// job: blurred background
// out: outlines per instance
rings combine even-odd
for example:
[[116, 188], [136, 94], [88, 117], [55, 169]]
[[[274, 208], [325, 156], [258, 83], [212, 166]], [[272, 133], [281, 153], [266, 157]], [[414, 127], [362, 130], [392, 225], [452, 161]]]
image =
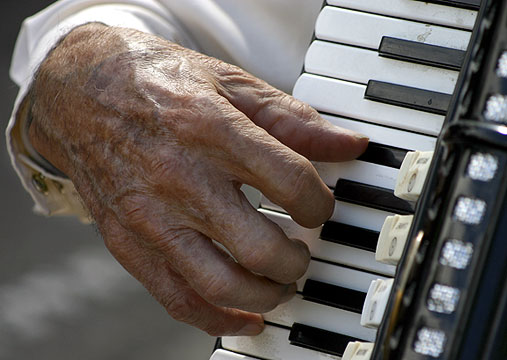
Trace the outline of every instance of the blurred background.
[[101, 360], [115, 359], [208, 360], [213, 347], [214, 339], [188, 326], [173, 321], [148, 293], [117, 264], [104, 247], [101, 239], [92, 226], [85, 226], [72, 219], [52, 218], [48, 219], [32, 214], [32, 201], [22, 187], [10, 165], [3, 134], [9, 119], [17, 88], [8, 75], [11, 54], [22, 20], [53, 2], [48, 0], [1, 0], [0, 5], [0, 36], [1, 42], [0, 65], [1, 75], [0, 117], [2, 132], [0, 139], [0, 198], [2, 203], [0, 213], [0, 360], [88, 359]]

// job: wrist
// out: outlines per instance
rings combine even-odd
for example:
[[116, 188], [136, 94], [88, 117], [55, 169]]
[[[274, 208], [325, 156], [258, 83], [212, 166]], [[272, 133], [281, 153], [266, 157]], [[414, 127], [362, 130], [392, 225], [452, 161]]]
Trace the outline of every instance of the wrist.
[[[95, 64], [100, 62], [105, 53], [104, 48], [112, 50], [112, 39], [107, 34], [110, 28], [100, 23], [90, 23], [75, 28], [62, 38], [50, 52], [40, 65], [27, 96], [30, 110], [28, 129], [28, 137], [34, 149], [60, 171], [70, 176], [69, 159], [70, 150], [67, 146], [66, 141], [75, 135], [74, 130], [78, 129], [81, 111], [75, 105], [75, 98], [78, 94], [78, 88], [84, 86]], [[100, 37], [103, 42], [110, 46], [98, 46]]]

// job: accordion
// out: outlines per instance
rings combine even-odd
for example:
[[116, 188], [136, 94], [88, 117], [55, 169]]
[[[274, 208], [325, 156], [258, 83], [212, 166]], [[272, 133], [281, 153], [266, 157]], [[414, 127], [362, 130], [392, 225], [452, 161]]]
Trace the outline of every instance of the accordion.
[[507, 1], [496, 0], [437, 0], [425, 2], [414, 0], [328, 0], [317, 21], [314, 40], [307, 53], [304, 71], [294, 88], [294, 95], [313, 106], [332, 123], [367, 134], [372, 139], [368, 149], [358, 160], [344, 164], [315, 164], [322, 178], [335, 193], [336, 211], [332, 218], [319, 229], [305, 229], [294, 223], [282, 209], [263, 198], [259, 210], [276, 223], [290, 236], [304, 240], [310, 247], [312, 259], [308, 272], [298, 283], [298, 294], [294, 299], [265, 315], [266, 331], [257, 337], [219, 338], [212, 360], [241, 359], [314, 360], [329, 359], [363, 360], [458, 359], [507, 359], [507, 10]]

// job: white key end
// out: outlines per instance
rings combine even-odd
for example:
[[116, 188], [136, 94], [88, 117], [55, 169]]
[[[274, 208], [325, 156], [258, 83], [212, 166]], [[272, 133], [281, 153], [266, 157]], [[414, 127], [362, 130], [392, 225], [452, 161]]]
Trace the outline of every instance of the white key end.
[[400, 216], [402, 215], [396, 215], [394, 216], [388, 216], [385, 221], [380, 233], [375, 255], [376, 260], [382, 263], [393, 265], [397, 265], [400, 260], [406, 243], [413, 218], [413, 215]]
[[408, 152], [401, 166], [398, 176], [396, 186], [394, 192], [395, 196], [408, 201], [416, 201], [420, 195], [430, 166], [433, 155], [433, 151], [424, 152], [417, 151], [413, 152]]
[[225, 350], [220, 349], [215, 351], [209, 360], [258, 360], [258, 359], [251, 357], [230, 352], [226, 350]]
[[374, 343], [354, 342], [349, 342], [343, 355], [341, 360], [369, 360], [373, 352], [374, 347]]
[[390, 279], [386, 280], [379, 279], [373, 281], [370, 285], [363, 308], [360, 322], [362, 326], [372, 328], [378, 328], [381, 322], [389, 297], [394, 280]]

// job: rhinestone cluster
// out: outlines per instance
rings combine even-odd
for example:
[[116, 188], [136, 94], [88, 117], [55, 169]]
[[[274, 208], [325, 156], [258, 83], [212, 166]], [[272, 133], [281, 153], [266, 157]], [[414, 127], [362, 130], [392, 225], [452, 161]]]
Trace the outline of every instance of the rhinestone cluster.
[[489, 121], [500, 122], [502, 123], [507, 122], [507, 96], [498, 94], [497, 95], [493, 95], [489, 97], [486, 103], [486, 108], [484, 112], [484, 118]]
[[464, 223], [469, 224], [476, 225], [480, 223], [483, 217], [486, 210], [486, 202], [480, 199], [476, 199], [465, 197], [460, 197], [457, 202], [456, 206], [454, 210], [454, 215], [455, 219]]
[[495, 175], [498, 168], [498, 162], [497, 158], [490, 154], [478, 153], [472, 155], [470, 161], [468, 165], [467, 172], [468, 176], [473, 179], [486, 182], [494, 178]]
[[414, 351], [420, 354], [430, 356], [436, 358], [442, 354], [446, 340], [446, 336], [444, 332], [440, 330], [432, 329], [426, 327], [422, 327], [417, 333], [417, 338], [414, 344]]
[[438, 284], [434, 284], [432, 288], [429, 293], [428, 299], [427, 301], [429, 310], [440, 313], [449, 314], [453, 313], [456, 309], [460, 296], [460, 290], [449, 286]]
[[449, 266], [453, 268], [460, 269], [465, 269], [470, 262], [473, 252], [473, 245], [469, 243], [465, 243], [459, 240], [451, 239], [446, 242], [442, 250], [440, 258], [440, 263], [445, 266]]
[[504, 51], [500, 57], [498, 61], [498, 65], [497, 68], [496, 73], [499, 77], [506, 78], [507, 78], [507, 51]]

